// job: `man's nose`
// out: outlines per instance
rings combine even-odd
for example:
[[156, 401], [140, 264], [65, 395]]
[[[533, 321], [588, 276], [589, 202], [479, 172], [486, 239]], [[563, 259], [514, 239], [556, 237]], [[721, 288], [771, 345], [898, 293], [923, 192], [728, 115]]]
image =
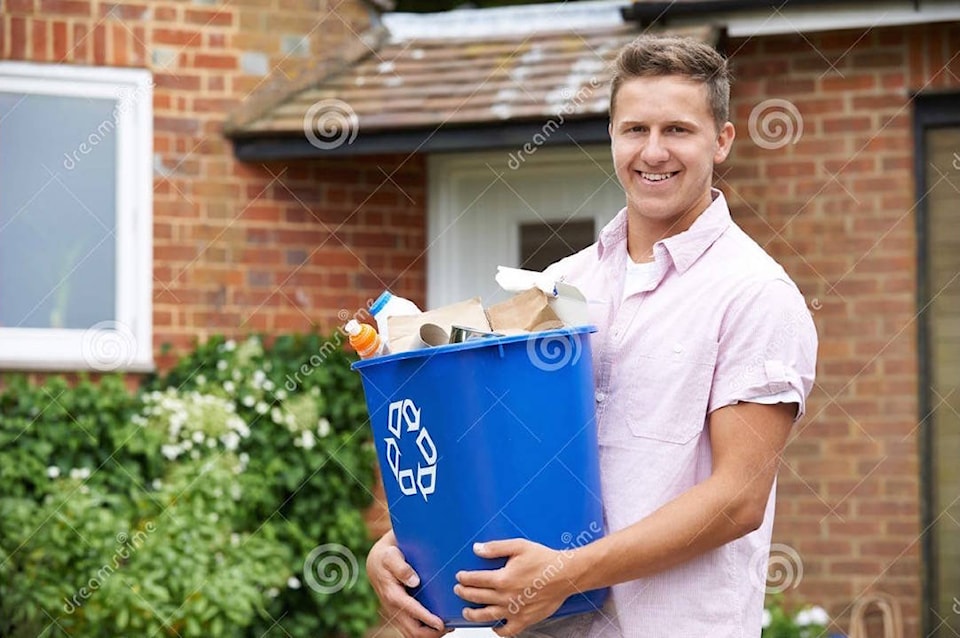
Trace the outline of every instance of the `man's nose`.
[[641, 153], [641, 158], [645, 163], [653, 165], [665, 162], [669, 157], [668, 151], [662, 142], [661, 136], [654, 132], [649, 135]]

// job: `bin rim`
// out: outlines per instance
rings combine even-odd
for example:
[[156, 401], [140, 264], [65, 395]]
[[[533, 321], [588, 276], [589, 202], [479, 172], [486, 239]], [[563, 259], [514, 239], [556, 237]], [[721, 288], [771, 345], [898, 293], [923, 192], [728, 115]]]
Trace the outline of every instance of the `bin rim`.
[[498, 346], [528, 341], [533, 338], [546, 338], [564, 335], [577, 335], [597, 332], [597, 327], [591, 324], [559, 328], [541, 331], [498, 337], [489, 337], [475, 338], [465, 342], [424, 348], [384, 355], [356, 361], [351, 365], [351, 369], [356, 370], [379, 364], [416, 358], [429, 357], [475, 349]]

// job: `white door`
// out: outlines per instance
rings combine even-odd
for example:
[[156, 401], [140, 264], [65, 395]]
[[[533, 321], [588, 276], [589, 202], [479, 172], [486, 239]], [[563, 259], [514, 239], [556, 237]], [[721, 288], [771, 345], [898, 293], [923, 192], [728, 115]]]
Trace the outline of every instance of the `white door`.
[[539, 148], [532, 154], [521, 154], [516, 151], [432, 155], [428, 162], [429, 196], [428, 209], [427, 306], [434, 308], [479, 295], [485, 306], [507, 298], [494, 281], [497, 265], [529, 268], [537, 270], [592, 243], [601, 229], [624, 205], [625, 197], [613, 171], [609, 146], [573, 147], [558, 149]]

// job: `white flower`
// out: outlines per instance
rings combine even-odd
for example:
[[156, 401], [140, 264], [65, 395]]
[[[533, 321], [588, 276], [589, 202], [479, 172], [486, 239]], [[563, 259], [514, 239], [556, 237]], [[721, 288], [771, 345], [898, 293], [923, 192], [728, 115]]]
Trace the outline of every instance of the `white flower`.
[[76, 480], [85, 480], [90, 476], [90, 472], [89, 468], [76, 468], [70, 470], [69, 475], [70, 478]]
[[235, 391], [236, 387], [233, 381], [227, 380], [223, 384], [224, 391], [232, 395]]
[[242, 399], [241, 402], [244, 406], [248, 407], [252, 407], [256, 402], [253, 396], [249, 395], [245, 395]]
[[202, 385], [206, 384], [207, 380], [205, 376], [206, 375], [200, 374], [196, 376], [196, 382], [198, 385]]
[[231, 339], [226, 341], [223, 345], [223, 350], [229, 352], [235, 350], [236, 346], [235, 340]]
[[287, 393], [283, 388], [276, 390], [275, 395], [277, 399], [282, 401], [282, 400], [286, 399], [287, 395]]
[[315, 447], [316, 441], [312, 431], [306, 430], [301, 433], [299, 438], [295, 439], [294, 444], [298, 447], [302, 447], [307, 450], [309, 450]]
[[226, 361], [224, 360], [218, 360], [217, 364], [216, 368], [217, 366], [218, 371], [223, 371], [227, 369], [228, 365]]
[[193, 449], [190, 454], [190, 458], [195, 460], [200, 458], [200, 454], [199, 450]]
[[220, 439], [224, 445], [227, 450], [232, 451], [236, 449], [240, 441], [240, 438], [238, 434], [234, 432], [227, 432], [220, 437]]
[[162, 487], [162, 483], [160, 479], [154, 479], [151, 484], [151, 487], [155, 490], [159, 491]]
[[239, 455], [239, 460], [241, 464], [246, 465], [249, 463], [249, 454], [245, 452], [244, 452]]
[[279, 590], [276, 588], [270, 588], [265, 592], [268, 598], [276, 598], [279, 594]]
[[317, 431], [318, 435], [322, 438], [328, 436], [331, 430], [331, 427], [328, 419], [322, 417], [318, 422]]
[[205, 438], [204, 433], [200, 431], [194, 431], [191, 436], [193, 442], [200, 444], [204, 442]]
[[205, 443], [208, 448], [214, 448], [216, 445], [216, 441], [213, 437], [206, 439]]
[[288, 588], [295, 590], [301, 588], [301, 582], [294, 576], [288, 577], [287, 584]]
[[182, 450], [179, 446], [175, 445], [162, 445], [161, 449], [161, 453], [169, 460], [175, 460], [180, 454]]
[[763, 609], [762, 620], [762, 628], [768, 628], [772, 621], [772, 616], [771, 612], [767, 609]]
[[272, 421], [277, 424], [283, 424], [283, 415], [281, 410], [277, 407], [273, 407], [270, 412]]
[[268, 392], [272, 391], [276, 388], [275, 384], [270, 380], [268, 379], [264, 381], [263, 385], [263, 389]]
[[254, 371], [252, 382], [255, 388], [259, 388], [263, 386], [266, 376], [263, 370], [258, 369]]
[[180, 445], [183, 450], [191, 450], [193, 447], [193, 441], [189, 439], [185, 439]]
[[240, 535], [236, 533], [231, 533], [230, 539], [231, 545], [236, 546], [240, 544]]
[[255, 409], [257, 413], [262, 415], [267, 413], [269, 411], [269, 407], [267, 403], [261, 401], [256, 404]]
[[829, 615], [822, 607], [816, 606], [815, 607], [803, 609], [796, 614], [795, 623], [799, 626], [804, 627], [814, 625], [826, 626], [829, 622]]
[[56, 466], [49, 466], [47, 469], [47, 476], [52, 479], [58, 478], [60, 475], [60, 469]]

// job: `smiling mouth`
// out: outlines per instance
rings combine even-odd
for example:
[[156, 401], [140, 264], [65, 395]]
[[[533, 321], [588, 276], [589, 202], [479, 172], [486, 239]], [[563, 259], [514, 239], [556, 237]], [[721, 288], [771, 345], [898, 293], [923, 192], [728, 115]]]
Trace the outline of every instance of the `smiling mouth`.
[[679, 173], [679, 171], [659, 173], [636, 171], [637, 174], [641, 176], [645, 180], [651, 182], [662, 182], [668, 180]]

